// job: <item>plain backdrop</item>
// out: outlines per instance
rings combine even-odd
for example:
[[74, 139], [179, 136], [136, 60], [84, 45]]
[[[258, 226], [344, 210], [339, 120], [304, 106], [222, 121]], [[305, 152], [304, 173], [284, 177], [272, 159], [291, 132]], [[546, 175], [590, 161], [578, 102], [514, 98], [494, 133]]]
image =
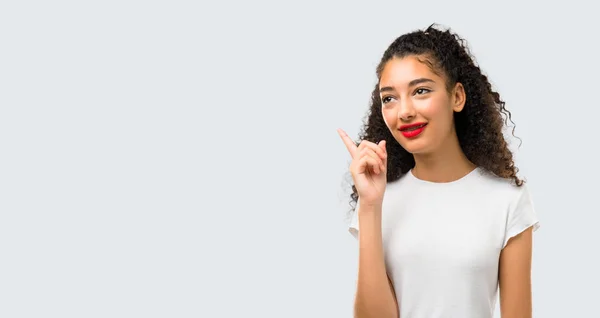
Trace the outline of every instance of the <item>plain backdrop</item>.
[[347, 189], [344, 182], [350, 158], [335, 129], [342, 128], [356, 139], [375, 83], [375, 68], [386, 47], [399, 35], [437, 23], [458, 33], [467, 40], [476, 60], [506, 102], [523, 143], [511, 139], [521, 176], [528, 180], [542, 228], [534, 236], [533, 279], [534, 317], [600, 317], [597, 307], [600, 260], [598, 256], [598, 138], [600, 50], [596, 9], [587, 1], [540, 2], [384, 1], [270, 1], [201, 2], [193, 1], [126, 1], [7, 1], [0, 3], [0, 317], [351, 317], [357, 270], [357, 242], [346, 229]]

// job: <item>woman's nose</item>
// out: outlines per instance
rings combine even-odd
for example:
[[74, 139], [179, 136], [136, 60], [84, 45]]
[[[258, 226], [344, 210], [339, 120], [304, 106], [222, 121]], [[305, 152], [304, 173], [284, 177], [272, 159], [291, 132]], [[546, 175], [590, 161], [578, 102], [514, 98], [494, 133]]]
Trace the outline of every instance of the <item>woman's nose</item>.
[[410, 100], [406, 100], [401, 102], [400, 103], [398, 111], [398, 119], [405, 122], [409, 122], [416, 116], [416, 112]]

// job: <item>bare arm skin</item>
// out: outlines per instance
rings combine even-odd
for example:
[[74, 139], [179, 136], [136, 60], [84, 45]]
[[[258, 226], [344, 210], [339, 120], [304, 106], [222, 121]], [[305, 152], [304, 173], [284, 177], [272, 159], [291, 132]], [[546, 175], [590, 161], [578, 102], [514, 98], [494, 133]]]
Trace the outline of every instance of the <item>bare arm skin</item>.
[[515, 237], [511, 238], [501, 253], [500, 259], [499, 270], [500, 303], [501, 315], [502, 318], [532, 318], [532, 312], [531, 270], [532, 254], [532, 229], [531, 227], [526, 230]]
[[382, 318], [399, 318], [398, 306], [394, 290], [385, 268], [382, 238], [381, 213], [381, 206], [361, 206], [358, 211], [360, 220], [359, 243], [359, 263], [357, 288], [354, 308], [355, 318], [369, 318], [373, 317]]

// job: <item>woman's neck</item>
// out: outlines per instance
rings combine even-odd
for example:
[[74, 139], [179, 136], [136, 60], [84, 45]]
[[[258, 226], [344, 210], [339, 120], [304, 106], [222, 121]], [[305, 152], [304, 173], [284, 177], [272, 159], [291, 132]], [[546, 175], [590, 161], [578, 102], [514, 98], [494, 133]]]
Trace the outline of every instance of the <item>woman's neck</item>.
[[445, 143], [440, 149], [433, 153], [421, 154], [414, 154], [415, 164], [413, 171], [414, 176], [419, 179], [434, 182], [451, 182], [460, 179], [475, 169], [476, 165], [471, 162], [466, 156], [459, 145], [457, 138], [451, 138], [451, 141]]

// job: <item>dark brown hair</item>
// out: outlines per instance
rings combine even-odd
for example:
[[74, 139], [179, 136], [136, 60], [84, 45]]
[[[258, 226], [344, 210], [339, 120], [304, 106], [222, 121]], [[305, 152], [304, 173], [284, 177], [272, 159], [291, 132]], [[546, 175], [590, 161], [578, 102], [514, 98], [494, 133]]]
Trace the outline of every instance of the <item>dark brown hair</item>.
[[[446, 78], [446, 87], [449, 92], [458, 81], [465, 87], [466, 99], [463, 111], [454, 113], [454, 123], [461, 148], [470, 161], [501, 178], [512, 179], [518, 187], [524, 183], [517, 175], [518, 170], [513, 161], [513, 156], [503, 135], [503, 128], [509, 119], [512, 123], [511, 113], [505, 108], [505, 103], [497, 92], [493, 90], [487, 77], [476, 64], [470, 53], [466, 41], [450, 30], [441, 30], [434, 24], [423, 30], [418, 30], [400, 36], [386, 49], [376, 70], [378, 83], [385, 64], [394, 57], [416, 56], [430, 67], [433, 72]], [[363, 140], [375, 142], [385, 139], [387, 143], [388, 158], [387, 183], [397, 180], [415, 166], [413, 155], [406, 151], [394, 138], [383, 120], [379, 90], [379, 82], [372, 92], [370, 108], [365, 122], [359, 135], [357, 145]], [[358, 194], [354, 183], [352, 187], [351, 202], [356, 203]]]

